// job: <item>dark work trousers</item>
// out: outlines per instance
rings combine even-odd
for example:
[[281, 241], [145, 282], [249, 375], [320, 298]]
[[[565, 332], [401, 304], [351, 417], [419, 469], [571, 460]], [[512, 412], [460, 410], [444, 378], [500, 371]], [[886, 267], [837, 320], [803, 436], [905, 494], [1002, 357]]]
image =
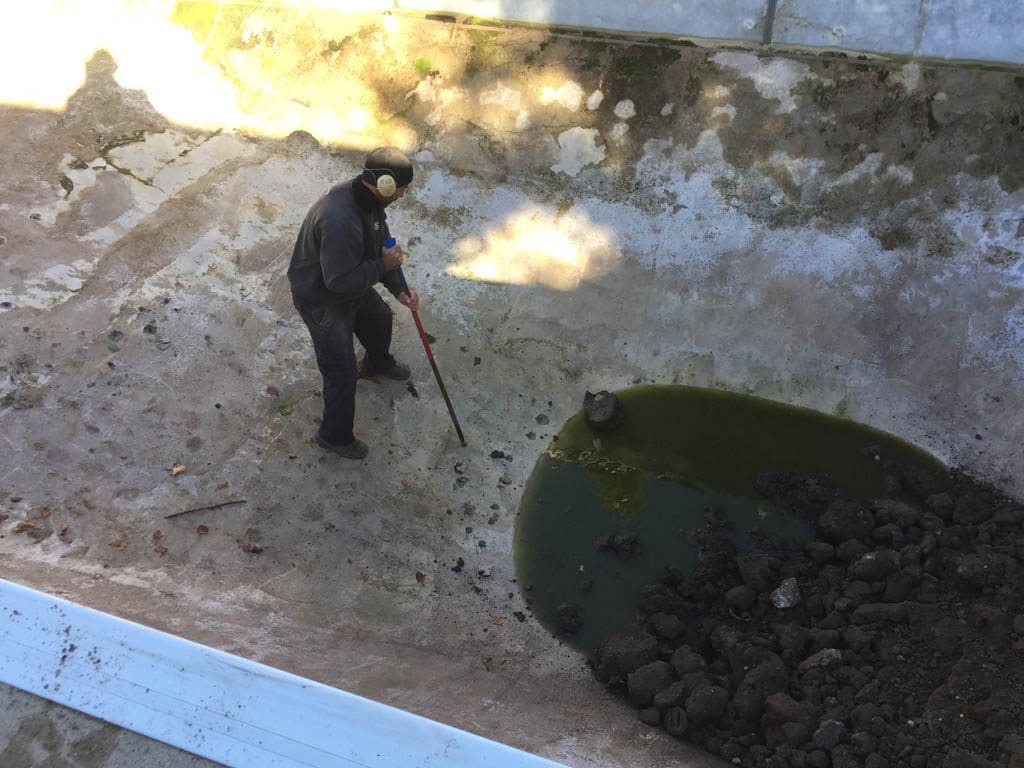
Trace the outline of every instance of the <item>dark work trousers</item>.
[[310, 333], [318, 366], [323, 378], [324, 412], [319, 434], [326, 442], [337, 445], [348, 445], [354, 440], [353, 429], [356, 387], [358, 372], [353, 337], [357, 338], [366, 351], [367, 363], [374, 369], [386, 368], [393, 360], [389, 351], [392, 335], [393, 311], [375, 290], [371, 289], [354, 302], [332, 305], [309, 304], [296, 299], [295, 304]]

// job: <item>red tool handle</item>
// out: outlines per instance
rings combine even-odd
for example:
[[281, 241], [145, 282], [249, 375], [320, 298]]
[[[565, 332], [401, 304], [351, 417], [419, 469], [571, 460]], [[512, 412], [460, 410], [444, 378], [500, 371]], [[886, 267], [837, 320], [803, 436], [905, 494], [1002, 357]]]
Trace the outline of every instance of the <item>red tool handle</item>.
[[[462, 446], [466, 446], [466, 441], [451, 401], [442, 379], [431, 349], [430, 343], [419, 316], [417, 310], [410, 310], [436, 380], [445, 402], [450, 416]], [[400, 266], [396, 271], [401, 282], [404, 287], [404, 292], [412, 296]], [[390, 246], [386, 242], [387, 247], [393, 247], [394, 241], [389, 239]]]
[[417, 311], [415, 310], [411, 310], [412, 316], [429, 360], [433, 361], [433, 355], [429, 341]]

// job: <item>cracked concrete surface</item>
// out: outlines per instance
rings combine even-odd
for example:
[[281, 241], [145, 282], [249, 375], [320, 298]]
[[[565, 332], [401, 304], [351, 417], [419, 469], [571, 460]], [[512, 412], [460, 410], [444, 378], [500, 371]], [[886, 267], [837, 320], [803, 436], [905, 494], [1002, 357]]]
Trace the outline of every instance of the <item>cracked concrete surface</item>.
[[[143, 19], [155, 65], [171, 39], [182, 93], [230, 93], [233, 102], [178, 113], [173, 88], [137, 67], [132, 26], [70, 41], [61, 64], [86, 78], [58, 107], [27, 103], [23, 88], [0, 97], [0, 437], [0, 546], [7, 578], [445, 722], [575, 766], [679, 766], [716, 764], [646, 725], [593, 681], [580, 656], [513, 611], [527, 611], [510, 558], [519, 494], [536, 458], [588, 390], [673, 382], [748, 392], [849, 417], [895, 434], [1020, 493], [1024, 407], [1024, 74], [828, 56], [791, 56], [558, 35], [536, 29], [459, 26], [411, 18], [350, 17], [323, 12], [237, 7], [211, 21], [197, 4], [178, 3], [171, 15]], [[356, 430], [372, 451], [362, 465], [327, 456], [310, 441], [319, 416], [318, 379], [305, 329], [291, 307], [284, 273], [297, 225], [321, 191], [355, 173], [367, 147], [399, 143], [417, 160], [413, 193], [392, 209], [392, 227], [412, 254], [405, 269], [424, 297], [423, 316], [470, 446], [459, 447], [410, 318], [396, 305], [395, 351], [414, 368], [414, 389], [366, 380], [359, 384]], [[166, 519], [187, 508], [235, 500], [245, 502]], [[262, 545], [260, 554], [243, 551], [239, 539]]]

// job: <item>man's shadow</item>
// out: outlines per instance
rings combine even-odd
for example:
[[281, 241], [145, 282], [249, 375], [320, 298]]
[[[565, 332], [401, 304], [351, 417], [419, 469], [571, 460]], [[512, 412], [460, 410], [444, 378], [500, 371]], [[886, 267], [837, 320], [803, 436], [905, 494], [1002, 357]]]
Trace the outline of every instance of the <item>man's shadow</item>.
[[85, 64], [85, 80], [68, 98], [61, 120], [63, 127], [70, 131], [79, 148], [75, 153], [82, 160], [87, 161], [104, 154], [115, 146], [140, 140], [146, 133], [161, 132], [171, 126], [170, 121], [157, 111], [144, 90], [125, 88], [118, 83], [115, 76], [118, 66], [113, 56], [106, 49], [97, 49]]

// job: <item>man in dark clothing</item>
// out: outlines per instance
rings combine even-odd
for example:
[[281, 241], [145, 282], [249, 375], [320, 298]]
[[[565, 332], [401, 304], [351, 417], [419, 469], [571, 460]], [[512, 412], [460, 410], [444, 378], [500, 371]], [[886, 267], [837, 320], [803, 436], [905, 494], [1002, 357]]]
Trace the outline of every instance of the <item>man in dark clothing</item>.
[[[349, 459], [363, 459], [369, 448], [353, 434], [356, 384], [358, 377], [379, 375], [402, 382], [409, 378], [410, 370], [390, 354], [393, 312], [373, 287], [379, 281], [405, 306], [418, 310], [418, 293], [405, 285], [398, 270], [405, 255], [398, 244], [386, 249], [383, 242], [391, 237], [384, 208], [404, 195], [414, 175], [410, 160], [399, 150], [388, 147], [374, 150], [366, 158], [362, 173], [353, 180], [335, 186], [311, 207], [299, 232], [288, 271], [294, 305], [309, 329], [318, 366], [323, 378], [324, 414], [315, 441], [321, 446]], [[358, 339], [366, 353], [357, 366], [353, 336]]]

